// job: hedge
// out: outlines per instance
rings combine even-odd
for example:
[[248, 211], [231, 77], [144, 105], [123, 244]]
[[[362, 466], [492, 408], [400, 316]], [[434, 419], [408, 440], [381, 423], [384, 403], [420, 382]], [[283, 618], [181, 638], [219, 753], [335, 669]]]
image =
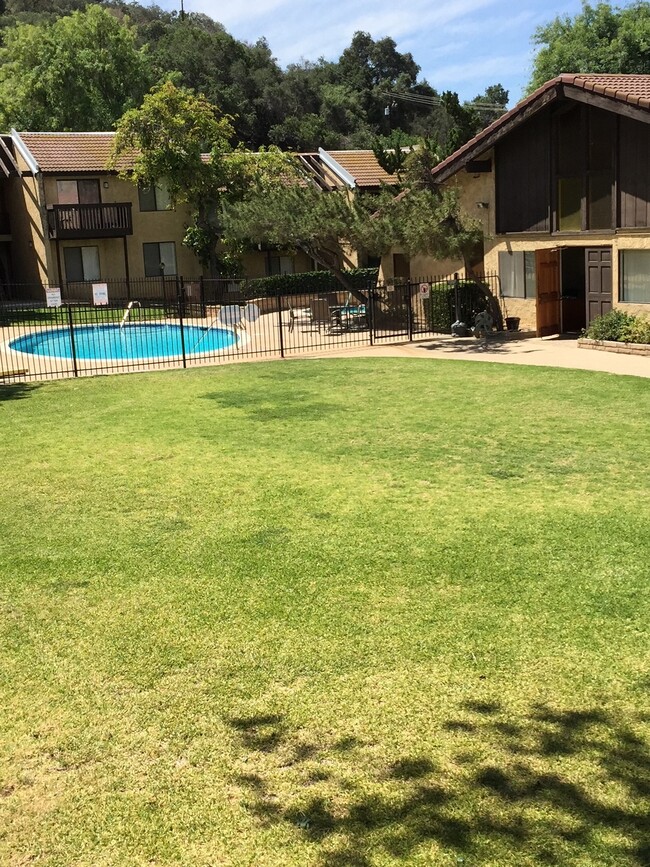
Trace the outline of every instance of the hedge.
[[[325, 270], [273, 276], [243, 281], [240, 288], [247, 297], [262, 297], [299, 294], [313, 292], [332, 292], [341, 291], [343, 287], [331, 271]], [[367, 290], [370, 285], [374, 286], [377, 282], [378, 268], [348, 269], [343, 272], [346, 278], [355, 289], [362, 290]]]
[[[431, 284], [430, 297], [427, 304], [425, 298], [425, 307], [432, 331], [442, 333], [450, 333], [452, 324], [456, 321], [456, 306], [455, 281], [450, 280]], [[484, 291], [487, 287], [472, 280], [459, 280], [459, 319], [469, 327], [473, 327], [476, 314], [487, 309], [487, 303]]]

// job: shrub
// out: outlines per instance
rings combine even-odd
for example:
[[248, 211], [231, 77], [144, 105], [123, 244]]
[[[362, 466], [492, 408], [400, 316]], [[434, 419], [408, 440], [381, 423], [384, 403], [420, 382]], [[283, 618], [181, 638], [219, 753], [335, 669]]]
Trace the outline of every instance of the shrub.
[[[455, 285], [453, 280], [432, 283], [428, 305], [428, 317], [430, 322], [431, 330], [442, 333], [450, 333], [452, 324], [456, 319], [456, 306]], [[476, 314], [487, 309], [486, 298], [480, 284], [472, 280], [459, 280], [459, 319], [469, 327], [473, 326]]]
[[614, 309], [594, 320], [585, 331], [585, 336], [595, 340], [604, 340], [621, 342], [650, 343], [650, 321], [644, 317], [632, 315], [621, 310]]
[[[248, 297], [262, 297], [298, 294], [314, 292], [332, 292], [341, 291], [342, 285], [328, 269], [319, 271], [282, 275], [277, 275], [244, 281], [241, 285], [241, 291]], [[378, 268], [364, 268], [362, 269], [351, 269], [343, 272], [351, 284], [355, 289], [364, 290], [370, 285], [374, 286], [377, 280]]]

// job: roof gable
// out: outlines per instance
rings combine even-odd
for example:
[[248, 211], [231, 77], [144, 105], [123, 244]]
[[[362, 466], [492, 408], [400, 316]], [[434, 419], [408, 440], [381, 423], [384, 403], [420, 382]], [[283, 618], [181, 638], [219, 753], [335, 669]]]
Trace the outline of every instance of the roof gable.
[[433, 169], [432, 174], [435, 181], [442, 183], [465, 166], [468, 162], [489, 149], [514, 128], [523, 123], [547, 105], [562, 98], [582, 102], [587, 102], [601, 108], [634, 117], [645, 122], [650, 122], [650, 75], [622, 75], [586, 74], [563, 74], [547, 82], [482, 131]]

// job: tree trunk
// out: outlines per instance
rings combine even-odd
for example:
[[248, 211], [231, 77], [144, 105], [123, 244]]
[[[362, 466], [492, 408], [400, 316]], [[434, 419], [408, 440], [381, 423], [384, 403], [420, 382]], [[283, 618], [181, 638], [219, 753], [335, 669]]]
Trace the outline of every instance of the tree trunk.
[[324, 251], [314, 249], [306, 245], [301, 245], [301, 249], [317, 262], [331, 272], [348, 293], [352, 295], [360, 304], [368, 304], [368, 297], [359, 290], [354, 287], [340, 268], [331, 261], [328, 261]]

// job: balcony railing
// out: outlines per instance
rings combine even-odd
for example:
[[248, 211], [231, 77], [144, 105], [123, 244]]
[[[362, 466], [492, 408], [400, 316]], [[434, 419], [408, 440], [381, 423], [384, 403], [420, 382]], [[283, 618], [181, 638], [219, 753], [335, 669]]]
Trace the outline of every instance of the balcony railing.
[[131, 203], [123, 203], [101, 204], [92, 204], [54, 205], [48, 209], [48, 216], [50, 237], [58, 239], [72, 239], [114, 237], [122, 237], [133, 233], [131, 210]]

